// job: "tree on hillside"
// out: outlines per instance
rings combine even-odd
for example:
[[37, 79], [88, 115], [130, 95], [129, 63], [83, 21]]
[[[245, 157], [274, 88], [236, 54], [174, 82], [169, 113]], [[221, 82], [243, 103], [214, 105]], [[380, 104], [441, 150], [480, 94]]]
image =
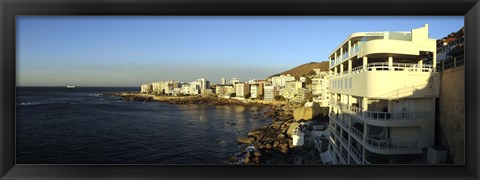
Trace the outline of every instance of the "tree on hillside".
[[309, 71], [306, 75], [307, 76], [311, 76], [316, 75], [316, 73], [313, 69]]
[[312, 83], [312, 79], [309, 77], [307, 77], [305, 81], [306, 86], [307, 85], [311, 85]]

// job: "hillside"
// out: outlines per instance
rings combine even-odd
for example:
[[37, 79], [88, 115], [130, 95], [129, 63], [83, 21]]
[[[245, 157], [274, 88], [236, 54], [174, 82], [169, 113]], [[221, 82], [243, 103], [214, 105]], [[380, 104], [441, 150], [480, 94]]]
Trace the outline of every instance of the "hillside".
[[274, 76], [290, 74], [292, 76], [300, 76], [298, 77], [304, 76], [314, 69], [319, 68], [322, 70], [320, 71], [328, 71], [329, 65], [328, 61], [324, 61], [322, 62], [312, 62], [300, 65], [292, 69], [270, 76], [270, 77]]

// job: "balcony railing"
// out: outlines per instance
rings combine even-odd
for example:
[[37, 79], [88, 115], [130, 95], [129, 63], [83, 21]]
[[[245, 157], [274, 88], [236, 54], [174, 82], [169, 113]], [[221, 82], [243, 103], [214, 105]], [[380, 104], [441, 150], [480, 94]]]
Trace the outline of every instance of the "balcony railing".
[[373, 120], [385, 121], [398, 120], [410, 120], [429, 119], [431, 116], [431, 112], [428, 111], [424, 112], [386, 112], [370, 111], [366, 111], [358, 107], [353, 106], [342, 103], [331, 101], [331, 105], [335, 105], [343, 111], [349, 112], [368, 119]]
[[367, 137], [366, 140], [366, 144], [371, 147], [379, 149], [390, 150], [404, 150], [417, 149], [418, 147], [418, 142], [408, 141], [400, 141], [384, 140], [380, 140], [374, 139], [370, 137]]
[[434, 69], [433, 66], [434, 65], [424, 64], [420, 66], [418, 64], [414, 63], [393, 63], [390, 67], [387, 62], [378, 62], [374, 63], [367, 63], [365, 68], [363, 65], [352, 68], [350, 72], [347, 70], [348, 71], [343, 71], [343, 73], [334, 73], [333, 76], [340, 76], [349, 74], [353, 74], [365, 71], [389, 71], [391, 67], [392, 69], [393, 71], [397, 71], [416, 72], [433, 72]]
[[340, 138], [341, 136], [340, 140], [341, 138], [341, 143], [345, 146], [343, 147], [348, 147], [347, 144], [348, 144], [348, 140], [346, 139], [341, 135]]
[[348, 156], [349, 158], [348, 153], [344, 153], [346, 152], [342, 150], [341, 152], [341, 156], [343, 157], [341, 157], [345, 162], [346, 165], [348, 162]]
[[353, 146], [350, 145], [349, 147], [351, 151], [349, 151], [353, 153], [350, 153], [354, 155], [352, 157], [356, 158], [360, 163], [362, 162], [363, 158], [362, 154], [356, 150]]
[[358, 136], [356, 137], [363, 140], [363, 133], [355, 128], [354, 127], [350, 127], [350, 132], [356, 136]]

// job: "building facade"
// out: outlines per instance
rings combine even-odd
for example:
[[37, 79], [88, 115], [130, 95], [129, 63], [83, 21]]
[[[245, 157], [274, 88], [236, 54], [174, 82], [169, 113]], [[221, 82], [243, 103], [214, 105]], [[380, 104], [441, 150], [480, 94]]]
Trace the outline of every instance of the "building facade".
[[289, 81], [294, 81], [295, 79], [295, 77], [290, 75], [291, 74], [289, 74], [285, 75], [275, 76], [270, 78], [271, 80], [272, 85], [280, 87], [284, 87], [286, 82]]
[[315, 77], [312, 78], [312, 94], [314, 97], [314, 102], [318, 102], [321, 107], [328, 107], [329, 105], [330, 98], [329, 93], [329, 76], [327, 72], [314, 71], [317, 73]]
[[230, 80], [230, 84], [233, 85], [234, 85], [240, 82], [238, 78], [233, 78]]
[[[352, 34], [330, 54], [330, 70], [329, 89], [331, 98], [328, 129], [329, 133], [329, 144], [328, 151], [335, 164], [400, 164], [423, 163], [426, 149], [434, 144], [435, 134], [435, 105], [439, 90], [439, 77], [436, 71], [436, 40], [428, 38], [428, 24], [423, 27], [414, 29], [408, 32], [361, 32]], [[432, 63], [424, 64], [425, 60]]]
[[236, 93], [236, 97], [244, 97], [248, 94], [250, 93], [250, 84], [242, 83], [238, 83], [236, 84], [235, 85]]
[[263, 89], [264, 89], [264, 100], [268, 100], [271, 101], [275, 100], [275, 96], [277, 96], [279, 94], [278, 91], [277, 87], [276, 87], [272, 85], [265, 85]]

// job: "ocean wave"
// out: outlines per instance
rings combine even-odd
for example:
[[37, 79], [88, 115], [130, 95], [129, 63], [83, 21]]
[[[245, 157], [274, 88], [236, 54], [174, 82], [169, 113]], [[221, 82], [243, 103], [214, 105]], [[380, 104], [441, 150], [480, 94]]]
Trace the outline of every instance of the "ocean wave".
[[16, 105], [26, 106], [29, 105], [37, 105], [41, 103], [38, 102], [17, 102]]
[[103, 96], [103, 94], [97, 93], [90, 93], [92, 94], [88, 94], [88, 96], [97, 97]]

